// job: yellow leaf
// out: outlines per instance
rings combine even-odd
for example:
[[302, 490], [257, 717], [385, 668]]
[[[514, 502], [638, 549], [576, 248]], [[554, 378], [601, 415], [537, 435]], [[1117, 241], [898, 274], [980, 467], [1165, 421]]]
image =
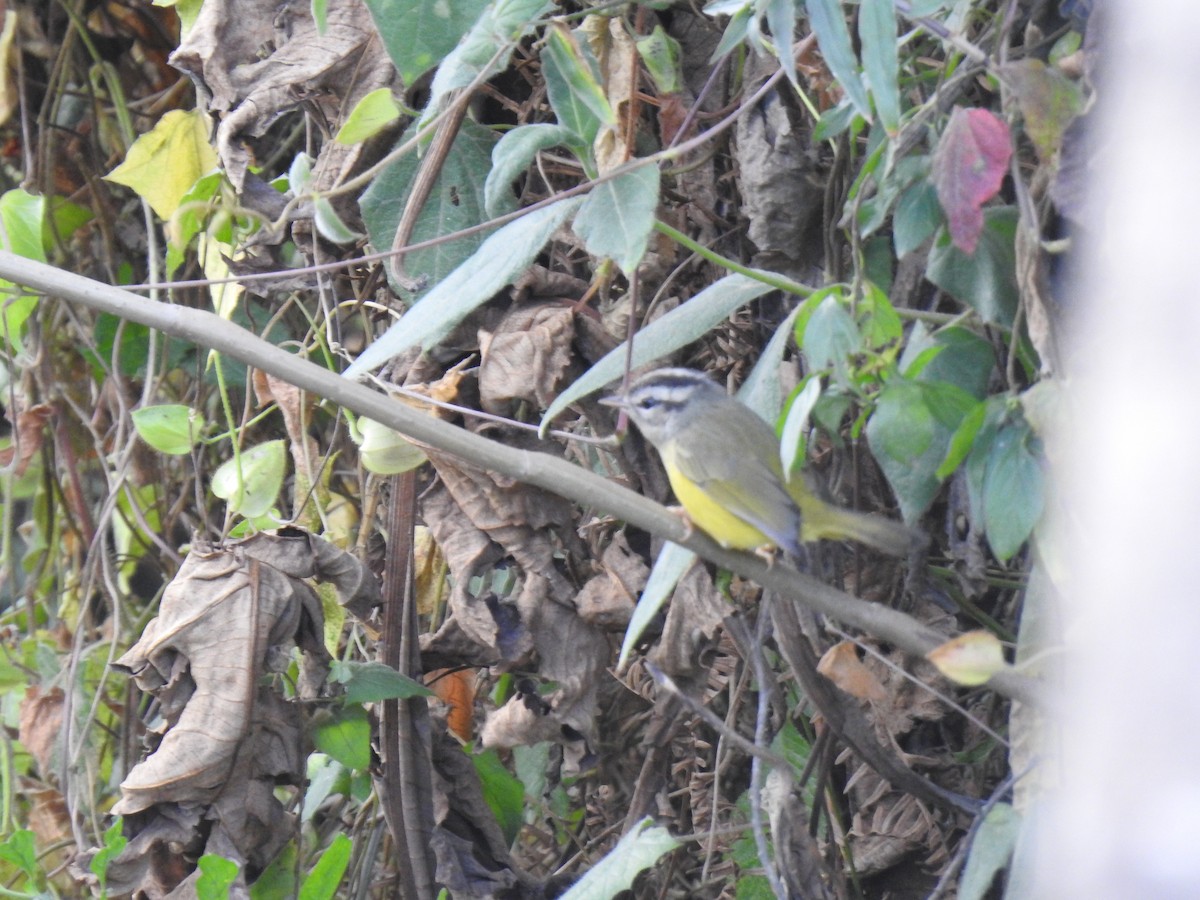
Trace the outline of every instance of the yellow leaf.
[[968, 686], [982, 685], [992, 676], [1006, 667], [1000, 641], [989, 632], [977, 630], [968, 632], [941, 645], [928, 653], [925, 657], [935, 665], [942, 674], [956, 683]]
[[208, 142], [209, 125], [206, 117], [197, 110], [188, 111], [174, 110], [165, 114], [150, 132], [140, 136], [129, 149], [125, 161], [109, 174], [106, 179], [129, 187], [148, 202], [156, 214], [165, 220], [169, 220], [178, 207], [183, 197], [201, 176], [214, 168], [217, 162], [216, 154]]

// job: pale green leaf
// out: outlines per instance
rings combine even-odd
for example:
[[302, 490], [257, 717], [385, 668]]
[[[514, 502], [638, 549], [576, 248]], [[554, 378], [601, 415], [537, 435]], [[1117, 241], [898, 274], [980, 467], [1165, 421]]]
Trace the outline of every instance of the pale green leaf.
[[[212, 491], [217, 497], [226, 500], [231, 510], [247, 518], [262, 516], [270, 509], [281, 489], [286, 468], [286, 452], [283, 440], [275, 440], [257, 445], [242, 451], [239, 457], [229, 459], [214, 472], [212, 478]], [[240, 474], [238, 467], [239, 458], [241, 465]]]
[[178, 207], [181, 199], [201, 176], [216, 166], [218, 156], [209, 143], [210, 127], [208, 117], [198, 110], [173, 110], [166, 113], [149, 132], [138, 137], [127, 153], [124, 161], [105, 177], [109, 181], [130, 187], [149, 204], [156, 214], [164, 220], [169, 220]]
[[557, 228], [577, 209], [581, 200], [574, 198], [561, 201], [515, 220], [488, 237], [473, 255], [434, 287], [382, 336], [369, 346], [344, 373], [348, 377], [356, 377], [381, 365], [408, 348], [416, 346], [428, 348], [447, 334], [471, 312], [513, 281], [528, 268]]
[[663, 827], [654, 825], [651, 819], [645, 818], [639, 822], [622, 837], [616, 846], [567, 891], [560, 896], [560, 900], [608, 900], [631, 887], [636, 876], [644, 869], [652, 865], [661, 857], [681, 844]]
[[362, 96], [334, 138], [337, 142], [344, 145], [352, 145], [365, 141], [374, 136], [400, 118], [401, 111], [389, 88], [380, 88]]
[[186, 455], [198, 440], [203, 428], [203, 420], [198, 412], [182, 404], [163, 404], [134, 410], [131, 415], [135, 429], [141, 438], [154, 449], [170, 455]]
[[613, 259], [626, 275], [632, 275], [644, 255], [654, 223], [659, 200], [660, 171], [656, 165], [645, 165], [598, 185], [590, 192], [575, 218], [574, 231], [584, 240], [587, 250], [596, 257]]

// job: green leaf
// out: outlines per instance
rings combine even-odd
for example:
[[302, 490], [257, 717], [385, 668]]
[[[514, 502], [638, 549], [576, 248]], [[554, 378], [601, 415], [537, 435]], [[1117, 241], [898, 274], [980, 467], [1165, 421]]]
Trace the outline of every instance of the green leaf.
[[299, 900], [331, 900], [335, 895], [349, 863], [353, 842], [343, 833], [338, 833], [303, 882], [299, 894]]
[[283, 440], [276, 440], [254, 446], [240, 453], [241, 470], [239, 479], [238, 458], [232, 458], [220, 466], [212, 475], [212, 492], [218, 497], [227, 501], [230, 510], [248, 519], [266, 514], [271, 508], [281, 489], [286, 468], [286, 453]]
[[964, 869], [958, 892], [958, 900], [982, 900], [987, 894], [996, 874], [1006, 866], [1013, 853], [1020, 832], [1022, 819], [1010, 804], [998, 803], [985, 816], [973, 840]]
[[831, 109], [824, 112], [813, 131], [812, 140], [814, 144], [820, 143], [838, 136], [850, 128], [860, 117], [856, 106], [847, 98]]
[[[721, 278], [688, 301], [645, 327], [635, 337], [630, 365], [637, 368], [661, 358], [698, 339], [737, 309], [774, 289], [770, 286], [739, 273]], [[542, 418], [541, 429], [546, 429], [554, 418], [571, 403], [615, 381], [625, 371], [626, 349], [623, 343], [609, 353], [559, 395], [551, 404]]]
[[856, 324], [838, 296], [830, 295], [819, 304], [808, 321], [804, 334], [803, 351], [811, 367], [815, 369], [832, 368], [837, 381], [844, 386], [851, 384], [852, 378], [851, 366], [853, 357], [864, 350], [863, 339]]
[[863, 338], [868, 348], [876, 350], [901, 339], [903, 335], [903, 325], [898, 314], [892, 305], [886, 293], [873, 282], [867, 282], [864, 287], [864, 293], [858, 305], [858, 321], [861, 326]]
[[181, 200], [198, 179], [217, 165], [217, 156], [209, 141], [210, 122], [200, 110], [171, 110], [162, 116], [151, 131], [139, 136], [126, 154], [125, 160], [104, 178], [109, 181], [129, 187], [142, 197], [163, 220], [169, 220], [178, 207]]
[[371, 727], [366, 711], [360, 706], [348, 706], [335, 710], [323, 710], [314, 715], [313, 740], [314, 747], [351, 770], [367, 770], [371, 763], [371, 750], [370, 743]]
[[821, 396], [822, 388], [820, 378], [809, 375], [796, 392], [785, 419], [780, 437], [781, 463], [785, 473], [792, 473], [805, 456], [805, 437], [811, 414]]
[[[748, 36], [751, 25], [754, 21], [753, 14], [753, 4], [748, 2], [742, 4], [730, 14], [730, 19], [709, 61], [715, 62], [745, 42]], [[705, 8], [705, 12], [712, 16], [717, 14], [711, 6]]]
[[0, 846], [0, 860], [8, 862], [20, 869], [29, 879], [34, 880], [38, 877], [39, 872], [38, 857], [33, 832], [27, 829], [17, 829]]
[[494, 750], [487, 750], [481, 753], [473, 754], [471, 758], [481, 782], [483, 796], [510, 845], [515, 841], [524, 822], [525, 804], [525, 789], [523, 783], [508, 771]]
[[296, 896], [297, 852], [295, 842], [290, 841], [249, 888], [251, 900], [293, 900]]
[[654, 825], [651, 819], [645, 818], [639, 822], [622, 837], [614, 849], [589, 869], [585, 875], [561, 896], [559, 900], [609, 900], [618, 893], [631, 887], [636, 876], [644, 869], [652, 865], [662, 856], [681, 845], [664, 827]]
[[656, 165], [645, 165], [596, 186], [588, 195], [575, 218], [574, 231], [585, 243], [588, 252], [597, 257], [613, 259], [626, 275], [632, 275], [643, 257], [654, 225], [659, 199], [660, 172]]
[[854, 55], [849, 31], [840, 0], [807, 0], [806, 7], [811, 25], [824, 59], [831, 72], [841, 85], [859, 114], [868, 121], [872, 120], [872, 109], [858, 71], [857, 61]]
[[1006, 424], [999, 431], [989, 453], [983, 493], [985, 530], [993, 552], [999, 560], [1006, 561], [1018, 552], [1041, 517], [1045, 505], [1044, 484], [1045, 478], [1041, 459], [1031, 451], [1031, 445], [1035, 439], [1027, 424], [1022, 420]]
[[[471, 121], [466, 121], [453, 143], [429, 197], [417, 217], [410, 240], [413, 244], [479, 225], [488, 219], [482, 187], [490, 170], [495, 138], [491, 131]], [[373, 248], [384, 250], [392, 247], [398, 225], [419, 169], [419, 161], [415, 154], [408, 154], [383, 169], [360, 199], [360, 206]], [[426, 278], [431, 284], [442, 280], [480, 248], [485, 238], [483, 234], [474, 234], [429, 248], [408, 253], [403, 258], [404, 271], [413, 278]], [[411, 126], [400, 139], [401, 144], [410, 138], [415, 129]], [[511, 200], [497, 212], [507, 212], [514, 205]], [[410, 292], [400, 289], [406, 297]]]
[[430, 347], [456, 327], [465, 317], [518, 277], [527, 269], [562, 222], [577, 209], [581, 201], [577, 197], [557, 202], [520, 218], [501, 228], [488, 237], [474, 254], [434, 287], [382, 336], [369, 346], [344, 373], [346, 377], [356, 377], [383, 364], [400, 353], [413, 346]]
[[967, 414], [953, 434], [945, 458], [935, 473], [938, 478], [944, 480], [950, 476], [967, 458], [974, 446], [975, 440], [984, 424], [989, 406], [981, 401], [972, 411]]
[[897, 258], [901, 259], [924, 243], [945, 221], [941, 206], [934, 185], [929, 180], [920, 180], [908, 187], [900, 196], [893, 215], [893, 242]]
[[364, 417], [359, 419], [351, 430], [351, 437], [359, 447], [359, 458], [364, 468], [370, 472], [383, 475], [399, 474], [416, 468], [428, 461], [424, 451], [401, 434], [379, 423]]
[[965, 416], [977, 404], [974, 399], [952, 385], [932, 384], [896, 379], [886, 385], [877, 400], [876, 408], [866, 426], [868, 445], [897, 496], [904, 519], [910, 524], [918, 520], [937, 494], [941, 483], [936, 471], [944, 460], [952, 436]]
[[45, 199], [18, 188], [7, 191], [0, 198], [0, 221], [4, 229], [2, 240], [4, 249], [22, 257], [46, 263], [43, 226], [45, 217]]
[[238, 875], [240, 866], [235, 862], [215, 854], [205, 854], [196, 862], [201, 874], [196, 882], [196, 897], [200, 900], [228, 900], [231, 888]]
[[939, 227], [927, 265], [926, 277], [941, 289], [974, 308], [986, 322], [1009, 328], [1012, 324], [1018, 300], [1015, 264], [1015, 235], [1018, 219], [1017, 209], [1011, 207], [992, 207], [984, 210], [984, 227], [973, 255], [967, 255], [953, 245], [946, 227]]
[[111, 861], [122, 853], [129, 841], [122, 835], [123, 827], [123, 820], [120, 816], [110, 826], [104, 833], [104, 845], [93, 857], [89, 864], [89, 870], [97, 876], [102, 891], [107, 887], [107, 870]]
[[637, 50], [655, 86], [656, 91], [660, 96], [677, 93], [682, 89], [683, 77], [681, 65], [682, 52], [679, 43], [667, 33], [661, 24], [656, 24], [651, 34], [635, 38]]
[[618, 662], [618, 671], [624, 667], [642, 635], [672, 594], [679, 581], [696, 560], [696, 553], [670, 542], [665, 542], [655, 562], [627, 627]]
[[889, 135], [894, 136], [898, 132], [900, 117], [900, 97], [898, 81], [899, 65], [896, 15], [894, 0], [862, 0], [858, 23], [860, 40], [862, 45], [862, 61], [880, 121]]
[[[496, 73], [507, 67], [513, 51], [521, 38], [534, 30], [541, 18], [553, 9], [553, 4], [544, 0], [495, 0], [485, 8], [456, 47], [443, 59], [431, 84], [429, 101], [420, 121], [423, 126], [442, 108], [443, 100], [450, 91], [466, 87], [488, 70]], [[398, 40], [406, 40], [413, 20], [396, 19], [394, 25], [398, 30]], [[457, 4], [433, 0], [433, 16]]]
[[790, 82], [794, 85], [798, 85], [793, 42], [795, 27], [796, 13], [794, 0], [766, 0], [765, 18], [771, 31], [776, 54], [783, 69]]
[[314, 223], [320, 235], [330, 241], [337, 244], [350, 244], [359, 240], [363, 236], [345, 224], [334, 209], [332, 204], [328, 198], [323, 196], [313, 196], [312, 200], [314, 212]]
[[484, 192], [486, 213], [493, 218], [499, 216], [513, 205], [512, 183], [532, 163], [538, 152], [556, 146], [569, 144], [573, 135], [563, 126], [552, 124], [533, 124], [518, 127], [506, 133], [496, 144], [492, 152], [492, 168], [487, 177]]
[[599, 76], [570, 31], [560, 25], [548, 30], [542, 59], [547, 95], [560, 125], [574, 136], [578, 149], [588, 155], [600, 127], [616, 125], [615, 115], [600, 83]]
[[445, 57], [474, 24], [487, 5], [487, 0], [384, 0], [365, 0], [386, 50], [406, 85], [410, 85]]
[[170, 455], [188, 454], [199, 438], [205, 424], [199, 413], [182, 404], [164, 404], [134, 410], [131, 415], [135, 429], [141, 438], [154, 449]]
[[360, 99], [335, 136], [337, 142], [344, 145], [353, 145], [367, 140], [398, 120], [402, 113], [389, 88], [380, 88], [366, 94]]
[[307, 763], [307, 783], [300, 818], [302, 823], [309, 823], [321, 805], [333, 793], [349, 794], [350, 789], [350, 773], [344, 765], [322, 753], [311, 753]]
[[[942, 382], [954, 385], [981, 401], [987, 396], [987, 388], [996, 365], [995, 350], [989, 342], [973, 332], [960, 326], [940, 330], [932, 337], [931, 346], [941, 350], [916, 376], [918, 380], [929, 382]], [[913, 343], [912, 338], [906, 348], [906, 356]]]
[[331, 682], [345, 684], [346, 691], [343, 699], [346, 704], [357, 704], [378, 702], [388, 699], [406, 699], [417, 696], [432, 696], [433, 692], [419, 682], [380, 662], [368, 662], [362, 663], [337, 661], [331, 664], [330, 677]]

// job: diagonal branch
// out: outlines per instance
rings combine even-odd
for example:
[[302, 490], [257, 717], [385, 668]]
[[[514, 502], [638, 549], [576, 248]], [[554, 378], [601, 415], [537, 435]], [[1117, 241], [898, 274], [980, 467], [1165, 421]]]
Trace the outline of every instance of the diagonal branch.
[[[855, 597], [782, 565], [772, 566], [751, 554], [723, 549], [661, 505], [558, 457], [510, 447], [487, 439], [426, 414], [280, 348], [210, 312], [150, 300], [108, 285], [0, 250], [0, 277], [47, 296], [74, 302], [130, 320], [224, 354], [422, 442], [428, 443], [471, 463], [545, 489], [579, 504], [594, 508], [689, 549], [714, 562], [833, 619], [891, 643], [910, 654], [922, 656], [947, 638], [899, 611]], [[1033, 705], [1043, 702], [1037, 681], [1010, 670], [993, 675], [987, 686], [1004, 695]]]

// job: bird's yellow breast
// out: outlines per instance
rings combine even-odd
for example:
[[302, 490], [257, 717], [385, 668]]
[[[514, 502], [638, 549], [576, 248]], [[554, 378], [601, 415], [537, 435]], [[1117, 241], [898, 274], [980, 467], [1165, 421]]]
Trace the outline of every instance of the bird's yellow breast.
[[677, 498], [693, 524], [702, 530], [722, 546], [729, 549], [750, 550], [776, 543], [757, 528], [737, 516], [712, 499], [699, 485], [683, 476], [673, 464], [668, 461], [666, 466], [668, 477]]

